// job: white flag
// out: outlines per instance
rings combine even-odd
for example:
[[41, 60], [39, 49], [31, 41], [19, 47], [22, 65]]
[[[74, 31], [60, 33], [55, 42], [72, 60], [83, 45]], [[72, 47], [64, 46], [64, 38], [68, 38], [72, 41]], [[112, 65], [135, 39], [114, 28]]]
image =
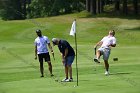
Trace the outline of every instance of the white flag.
[[76, 32], [76, 21], [73, 21], [72, 26], [70, 31], [70, 35], [74, 36]]

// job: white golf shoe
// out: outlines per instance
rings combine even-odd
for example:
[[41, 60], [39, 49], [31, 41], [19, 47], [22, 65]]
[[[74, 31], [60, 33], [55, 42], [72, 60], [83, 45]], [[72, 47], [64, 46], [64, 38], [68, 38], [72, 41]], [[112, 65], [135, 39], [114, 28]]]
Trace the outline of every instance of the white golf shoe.
[[72, 78], [68, 79], [66, 78], [61, 81], [62, 82], [73, 82], [73, 79]]
[[105, 75], [108, 76], [109, 75], [109, 71], [105, 71]]
[[73, 78], [71, 78], [70, 77], [69, 82], [73, 82]]
[[65, 79], [61, 80], [61, 82], [68, 82], [70, 80], [67, 78], [63, 78]]

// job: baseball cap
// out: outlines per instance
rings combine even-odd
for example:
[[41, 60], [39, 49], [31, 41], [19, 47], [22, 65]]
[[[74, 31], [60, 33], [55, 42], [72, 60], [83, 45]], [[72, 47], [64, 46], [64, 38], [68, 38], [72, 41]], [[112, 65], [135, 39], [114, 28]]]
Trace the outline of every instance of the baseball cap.
[[56, 45], [56, 42], [60, 40], [57, 38], [52, 38], [53, 45]]
[[39, 29], [35, 31], [37, 32], [35, 33], [41, 33], [41, 30]]

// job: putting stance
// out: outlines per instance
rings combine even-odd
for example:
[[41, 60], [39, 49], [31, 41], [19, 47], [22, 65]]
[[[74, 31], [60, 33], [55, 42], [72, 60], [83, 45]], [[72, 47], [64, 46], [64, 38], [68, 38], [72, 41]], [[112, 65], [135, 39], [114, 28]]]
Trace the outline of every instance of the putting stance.
[[105, 64], [105, 70], [106, 68], [105, 75], [109, 75], [109, 65], [108, 61], [111, 49], [111, 47], [115, 47], [116, 45], [115, 31], [114, 30], [110, 30], [112, 31], [109, 31], [109, 35], [104, 37], [104, 38], [95, 45], [94, 48], [97, 48], [97, 46], [101, 46], [96, 52], [96, 58], [94, 60], [95, 62], [100, 63], [100, 61], [99, 60], [101, 55], [103, 55], [103, 59]]
[[37, 55], [38, 53], [38, 58], [40, 63], [40, 67], [41, 77], [44, 77], [44, 72], [43, 59], [46, 60], [44, 61], [48, 63], [48, 66], [51, 76], [53, 76], [52, 71], [52, 65], [50, 59], [50, 57], [48, 49], [46, 45], [48, 45], [53, 55], [54, 55], [53, 49], [52, 48], [50, 44], [50, 42], [48, 38], [48, 37], [42, 35], [42, 34], [41, 30], [36, 30], [36, 33], [38, 37], [35, 39], [35, 59], [37, 59]]
[[[58, 45], [58, 47], [60, 51], [61, 52], [63, 65], [65, 66], [65, 72], [66, 78], [61, 81], [63, 82], [72, 82], [73, 81], [72, 74], [72, 64], [74, 60], [75, 56], [75, 53], [73, 49], [70, 45], [66, 40], [62, 40], [57, 38], [54, 38], [52, 39], [53, 45]], [[70, 78], [68, 78], [68, 77], [68, 72], [70, 76]]]

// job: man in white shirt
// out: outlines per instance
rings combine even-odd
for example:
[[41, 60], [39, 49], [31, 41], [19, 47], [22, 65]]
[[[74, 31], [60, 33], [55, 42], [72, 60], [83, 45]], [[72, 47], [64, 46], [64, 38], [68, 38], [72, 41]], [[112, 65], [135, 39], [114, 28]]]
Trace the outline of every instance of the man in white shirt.
[[38, 58], [40, 63], [40, 67], [41, 77], [44, 77], [44, 73], [43, 60], [46, 60], [44, 61], [48, 63], [48, 66], [51, 76], [53, 76], [52, 71], [52, 66], [49, 53], [47, 46], [47, 44], [50, 49], [52, 53], [53, 56], [54, 54], [54, 53], [49, 40], [48, 37], [42, 35], [42, 34], [41, 30], [36, 30], [36, 33], [38, 37], [36, 38], [34, 42], [35, 44], [35, 59], [37, 59], [37, 54], [38, 56]]
[[101, 46], [96, 52], [96, 58], [94, 60], [95, 62], [100, 63], [100, 61], [99, 60], [101, 55], [103, 55], [103, 59], [105, 64], [105, 70], [106, 68], [105, 75], [109, 75], [109, 66], [108, 61], [111, 49], [111, 47], [116, 47], [116, 43], [115, 32], [116, 31], [112, 30], [110, 32], [109, 30], [109, 35], [104, 37], [104, 38], [95, 45], [94, 48], [97, 48], [97, 46]]

